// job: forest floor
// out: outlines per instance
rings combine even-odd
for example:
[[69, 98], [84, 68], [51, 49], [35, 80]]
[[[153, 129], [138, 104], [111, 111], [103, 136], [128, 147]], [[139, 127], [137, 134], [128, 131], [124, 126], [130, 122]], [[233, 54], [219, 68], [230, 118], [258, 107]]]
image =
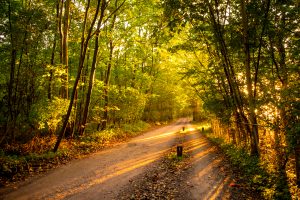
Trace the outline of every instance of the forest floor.
[[[50, 171], [42, 176], [34, 177], [26, 181], [13, 186], [9, 193], [0, 194], [0, 199], [258, 199], [258, 197], [251, 189], [244, 186], [243, 181], [238, 179], [238, 173], [232, 170], [229, 164], [220, 151], [205, 138], [194, 126], [190, 124], [188, 119], [181, 119], [171, 124], [148, 132], [127, 142], [91, 155], [83, 159], [75, 160], [65, 165]], [[176, 157], [176, 146], [182, 143], [184, 150], [183, 158]], [[185, 127], [185, 131], [182, 131], [182, 127]]]

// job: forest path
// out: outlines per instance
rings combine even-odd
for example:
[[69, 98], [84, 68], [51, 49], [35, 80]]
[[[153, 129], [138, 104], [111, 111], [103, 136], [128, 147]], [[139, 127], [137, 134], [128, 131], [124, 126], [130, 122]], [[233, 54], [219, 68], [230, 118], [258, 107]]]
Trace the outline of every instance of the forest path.
[[[134, 199], [154, 199], [167, 200], [171, 199], [182, 200], [203, 200], [228, 199], [232, 200], [249, 199], [253, 200], [261, 198], [247, 188], [240, 185], [239, 173], [233, 170], [228, 161], [216, 146], [211, 143], [199, 130], [198, 125], [185, 124], [185, 130], [177, 134], [176, 143], [166, 156], [156, 163], [154, 168], [151, 168], [145, 173], [138, 176], [123, 189], [118, 196], [121, 200]], [[176, 158], [176, 145], [183, 145], [184, 154], [184, 158], [180, 159]]]
[[[81, 199], [85, 200], [120, 199], [183, 199], [187, 200], [192, 199], [198, 200], [219, 199], [258, 199], [243, 188], [237, 188], [229, 187], [230, 183], [235, 182], [235, 176], [230, 169], [230, 165], [216, 147], [210, 143], [206, 137], [197, 130], [195, 125], [191, 125], [188, 117], [177, 121], [171, 124], [145, 133], [127, 142], [106, 150], [101, 151], [83, 159], [72, 161], [66, 165], [52, 171], [40, 178], [33, 179], [5, 196], [0, 196], [0, 199], [15, 200], [26, 199], [30, 200], [41, 199]], [[166, 165], [165, 161], [170, 154], [179, 143], [183, 145], [185, 154], [190, 156], [184, 160], [183, 168], [175, 170]], [[185, 127], [185, 131], [182, 131], [182, 127]]]
[[[228, 170], [231, 167], [227, 161], [217, 148], [216, 146], [211, 144], [206, 137], [201, 134], [200, 131], [194, 130], [194, 127], [189, 127], [189, 131], [184, 135], [183, 144], [185, 150], [191, 157], [189, 163], [190, 167], [182, 174], [184, 178], [182, 182], [181, 189], [180, 193], [184, 194], [184, 199], [199, 199], [203, 200], [216, 199], [245, 199], [245, 194], [245, 193], [238, 189], [229, 187], [230, 183], [235, 182], [233, 173]], [[252, 196], [246, 195], [248, 198], [246, 199], [252, 199]]]
[[189, 125], [189, 119], [185, 118], [177, 121], [171, 124], [148, 132], [131, 140], [128, 142], [106, 150], [101, 151], [83, 159], [72, 161], [66, 165], [52, 171], [42, 177], [21, 186], [14, 191], [0, 198], [17, 200], [20, 199], [107, 199], [112, 199], [117, 196], [118, 192], [131, 180], [136, 176], [144, 172], [153, 165], [154, 161], [158, 160], [175, 144], [176, 134], [183, 126]]
[[190, 155], [190, 159], [188, 161], [188, 167], [180, 171], [181, 180], [176, 180], [181, 182], [179, 189], [178, 194], [176, 199], [193, 200], [213, 200], [217, 199], [222, 200], [228, 199], [233, 200], [239, 200], [244, 199], [253, 200], [262, 199], [258, 193], [247, 186], [247, 180], [243, 180], [241, 176], [240, 171], [233, 167], [232, 167], [230, 162], [215, 144], [213, 144], [199, 131], [200, 127], [196, 127], [195, 125], [187, 124], [187, 130], [182, 137], [182, 143], [185, 150], [186, 154]]

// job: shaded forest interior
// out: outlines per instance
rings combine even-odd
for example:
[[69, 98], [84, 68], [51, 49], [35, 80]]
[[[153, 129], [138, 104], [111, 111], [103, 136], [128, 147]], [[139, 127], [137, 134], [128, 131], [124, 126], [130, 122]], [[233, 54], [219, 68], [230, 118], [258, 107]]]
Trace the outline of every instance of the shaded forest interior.
[[266, 199], [298, 199], [300, 192], [300, 80], [300, 1], [284, 0], [221, 0], [217, 1], [145, 0], [2, 0], [0, 7], [0, 154], [1, 181], [17, 179], [19, 171], [26, 169], [30, 173], [33, 167], [42, 162], [56, 158], [67, 158], [102, 148], [108, 143], [130, 137], [153, 124], [169, 122], [180, 117], [192, 116], [194, 121], [208, 121], [212, 130], [211, 137], [231, 146], [233, 158], [239, 160], [239, 155], [247, 155], [252, 162], [247, 164], [248, 168], [259, 167], [263, 173], [253, 170], [253, 184], [260, 184], [259, 190]]

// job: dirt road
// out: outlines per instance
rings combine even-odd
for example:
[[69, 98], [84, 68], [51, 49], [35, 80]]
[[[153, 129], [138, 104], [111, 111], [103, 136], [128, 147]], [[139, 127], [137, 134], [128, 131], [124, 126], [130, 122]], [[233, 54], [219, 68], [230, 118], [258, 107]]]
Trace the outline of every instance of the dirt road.
[[173, 145], [178, 131], [189, 123], [189, 119], [181, 119], [169, 125], [146, 133], [133, 139], [129, 142], [110, 149], [105, 150], [98, 153], [94, 154], [87, 158], [73, 161], [66, 165], [54, 170], [43, 177], [24, 185], [12, 192], [0, 198], [17, 200], [18, 199], [106, 199], [112, 199], [116, 197], [119, 191], [124, 186], [137, 175], [141, 174], [157, 160]]
[[[152, 199], [167, 200], [171, 199], [182, 200], [213, 200], [218, 199], [223, 200], [260, 199], [256, 193], [241, 185], [240, 184], [239, 174], [230, 167], [230, 164], [218, 148], [209, 141], [198, 129], [195, 125], [186, 124], [185, 131], [178, 134], [177, 144], [182, 144], [184, 151], [184, 158], [179, 160], [176, 156], [176, 144], [166, 156], [156, 163], [155, 167], [150, 169], [145, 173], [138, 176], [131, 182], [120, 192], [118, 197], [125, 200], [130, 199]], [[232, 184], [236, 185], [233, 188]]]
[[[73, 161], [66, 165], [52, 171], [42, 177], [22, 185], [14, 191], [4, 196], [0, 195], [0, 199], [14, 200], [25, 199], [31, 200], [38, 199], [81, 199], [85, 200], [120, 199], [191, 199], [199, 200], [218, 199], [256, 199], [251, 197], [247, 191], [243, 193], [242, 188], [234, 188], [228, 187], [234, 179], [233, 173], [224, 172], [224, 165], [227, 165], [223, 157], [213, 145], [189, 123], [189, 119], [181, 119], [169, 125], [153, 130], [133, 139], [128, 142], [92, 155], [87, 158]], [[164, 163], [166, 152], [171, 153], [178, 143], [182, 143], [186, 154], [190, 155], [186, 165], [183, 169], [175, 170], [171, 169]], [[184, 125], [186, 131], [179, 133], [179, 132]]]
[[233, 176], [229, 173], [225, 173], [224, 168], [224, 158], [218, 154], [219, 152], [214, 145], [210, 144], [210, 142], [201, 134], [197, 131], [191, 131], [186, 133], [184, 140], [184, 145], [188, 152], [191, 156], [190, 167], [184, 174], [184, 184], [186, 184], [182, 186], [182, 193], [185, 193], [185, 199], [199, 199], [203, 200], [214, 199], [244, 199], [244, 193], [237, 191], [232, 191], [236, 188], [230, 188], [229, 184], [234, 181]]

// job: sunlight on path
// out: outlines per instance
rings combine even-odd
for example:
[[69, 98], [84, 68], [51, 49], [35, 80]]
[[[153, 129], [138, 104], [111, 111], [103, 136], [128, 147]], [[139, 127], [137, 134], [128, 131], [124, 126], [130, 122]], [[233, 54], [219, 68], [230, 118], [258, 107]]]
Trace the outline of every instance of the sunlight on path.
[[142, 173], [149, 167], [174, 145], [176, 135], [180, 130], [184, 126], [190, 121], [187, 119], [181, 119], [176, 122], [167, 126], [151, 131], [133, 139], [127, 143], [122, 144], [116, 147], [102, 151], [84, 159], [73, 161], [66, 165], [54, 170], [47, 175], [23, 186], [3, 198], [8, 200], [11, 199], [15, 200], [22, 199], [110, 199], [114, 198], [120, 189], [136, 176]]
[[194, 131], [195, 129], [189, 127], [189, 132], [185, 133], [184, 137], [184, 141], [183, 145], [187, 153], [191, 154], [191, 167], [188, 173], [188, 177], [186, 177], [186, 181], [189, 183], [187, 187], [186, 192], [190, 194], [188, 199], [199, 199], [203, 200], [218, 199], [227, 199], [228, 193], [228, 185], [232, 178], [221, 173], [219, 167], [221, 163], [221, 158], [216, 154], [216, 150], [200, 132], [201, 131]]
[[158, 158], [159, 158], [161, 153], [165, 151], [166, 150], [164, 150], [149, 156], [141, 157], [137, 159], [132, 160], [119, 163], [108, 168], [108, 170], [115, 171], [104, 176], [102, 176], [102, 170], [97, 170], [96, 173], [95, 178], [94, 178], [83, 184], [79, 185], [79, 187], [68, 190], [60, 193], [55, 196], [54, 199], [61, 199], [67, 196], [76, 194], [86, 190], [96, 185], [104, 183], [106, 181], [108, 181], [113, 178], [118, 178], [118, 176], [122, 176], [122, 175], [131, 171], [149, 164], [153, 162]]
[[132, 140], [135, 142], [141, 142], [146, 141], [159, 139], [168, 137], [175, 134], [176, 133], [174, 130], [173, 132], [165, 133], [159, 135], [146, 138], [142, 139], [140, 139]]

